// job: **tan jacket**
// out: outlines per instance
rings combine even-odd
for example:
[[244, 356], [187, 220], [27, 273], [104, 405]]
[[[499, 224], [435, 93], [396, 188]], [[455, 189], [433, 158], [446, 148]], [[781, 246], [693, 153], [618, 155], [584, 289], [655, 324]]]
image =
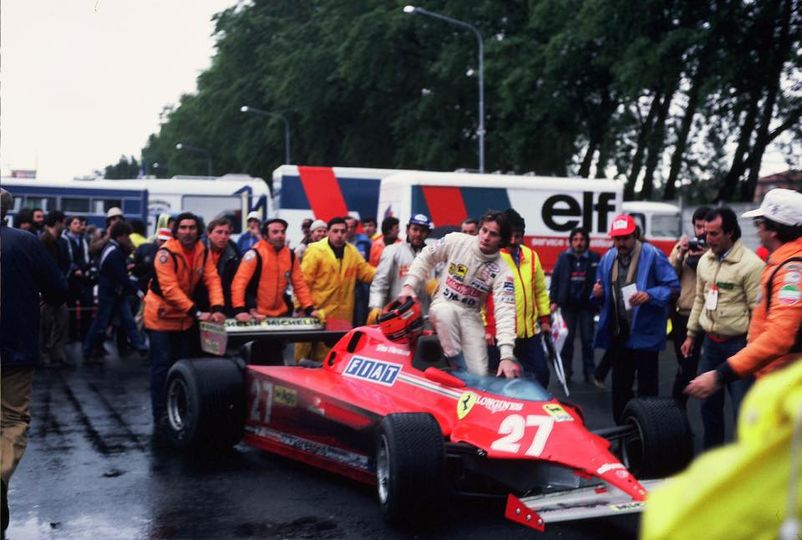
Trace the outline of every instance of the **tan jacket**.
[[689, 315], [693, 307], [696, 291], [696, 270], [690, 267], [686, 264], [687, 252], [684, 256], [680, 254], [680, 243], [677, 243], [672, 250], [669, 259], [680, 280], [680, 294], [676, 302], [676, 307], [678, 312], [684, 315]]
[[[720, 260], [712, 251], [708, 251], [701, 257], [697, 269], [696, 293], [693, 307], [688, 324], [688, 336], [696, 338], [703, 332], [722, 337], [728, 337], [746, 334], [749, 327], [752, 309], [757, 305], [760, 286], [760, 279], [765, 263], [752, 251], [746, 248], [739, 239], [733, 246], [724, 260]], [[707, 309], [705, 304], [708, 293], [714, 284], [719, 291], [715, 309]]]

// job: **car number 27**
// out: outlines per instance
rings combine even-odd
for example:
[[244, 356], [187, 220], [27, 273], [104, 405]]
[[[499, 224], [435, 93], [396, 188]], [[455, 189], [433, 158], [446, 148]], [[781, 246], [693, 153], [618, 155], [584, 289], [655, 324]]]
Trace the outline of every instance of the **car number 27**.
[[519, 453], [522, 441], [528, 442], [531, 436], [531, 443], [525, 453], [529, 456], [540, 456], [544, 449], [554, 424], [554, 419], [548, 416], [536, 415], [525, 415], [512, 414], [504, 418], [499, 427], [498, 434], [503, 436], [493, 442], [491, 448], [500, 452]]
[[270, 419], [273, 397], [273, 383], [265, 380], [254, 378], [252, 381], [250, 391], [251, 400], [250, 415], [250, 420], [257, 423], [269, 423]]

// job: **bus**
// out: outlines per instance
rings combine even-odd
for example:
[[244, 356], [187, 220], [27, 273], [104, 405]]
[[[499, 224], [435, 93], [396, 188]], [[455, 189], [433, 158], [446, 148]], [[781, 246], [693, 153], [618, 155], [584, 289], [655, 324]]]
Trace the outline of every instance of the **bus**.
[[256, 210], [263, 220], [267, 217], [271, 201], [270, 191], [263, 179], [244, 175], [226, 175], [221, 177], [196, 177], [178, 176], [167, 179], [148, 178], [123, 180], [96, 179], [92, 180], [48, 181], [36, 179], [2, 178], [0, 185], [14, 196], [14, 207], [9, 213], [10, 219], [22, 208], [41, 208], [46, 212], [56, 209], [63, 211], [68, 216], [81, 216], [86, 218], [88, 223], [104, 228], [106, 213], [112, 207], [120, 207], [127, 220], [139, 219], [146, 223], [149, 234], [154, 233], [158, 216], [163, 213], [174, 215], [187, 210], [198, 215], [207, 223], [218, 217], [227, 217], [233, 222], [234, 239], [247, 227], [247, 214]]

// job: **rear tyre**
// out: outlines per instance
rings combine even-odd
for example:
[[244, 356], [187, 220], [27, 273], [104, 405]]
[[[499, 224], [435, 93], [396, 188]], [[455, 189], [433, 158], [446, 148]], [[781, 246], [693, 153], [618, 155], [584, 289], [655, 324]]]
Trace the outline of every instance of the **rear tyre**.
[[623, 411], [621, 424], [633, 426], [633, 433], [622, 441], [621, 452], [622, 461], [635, 476], [643, 478], [657, 478], [670, 475], [683, 470], [693, 458], [693, 437], [685, 411], [671, 398], [648, 397], [630, 400]]
[[442, 505], [445, 494], [444, 468], [445, 450], [443, 434], [436, 420], [428, 413], [391, 414], [381, 421], [377, 442], [376, 459], [378, 497], [385, 520], [394, 527], [407, 528], [429, 522]]
[[180, 360], [173, 365], [168, 373], [166, 386], [167, 434], [170, 441], [175, 447], [183, 449], [222, 449], [231, 447], [241, 439], [244, 427], [245, 403], [243, 372], [241, 364], [229, 358], [200, 358]]

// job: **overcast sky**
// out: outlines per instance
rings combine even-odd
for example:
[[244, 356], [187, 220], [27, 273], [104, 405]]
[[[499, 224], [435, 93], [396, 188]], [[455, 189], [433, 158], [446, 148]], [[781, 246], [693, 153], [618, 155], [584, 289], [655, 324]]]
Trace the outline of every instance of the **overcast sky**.
[[213, 48], [213, 14], [236, 4], [236, 0], [1, 0], [0, 8], [0, 170], [37, 168], [41, 179], [68, 179], [90, 173], [118, 160], [121, 154], [134, 154], [137, 158], [149, 135], [158, 128], [159, 114], [164, 106], [177, 102], [182, 93], [194, 92], [196, 77], [209, 66]]

